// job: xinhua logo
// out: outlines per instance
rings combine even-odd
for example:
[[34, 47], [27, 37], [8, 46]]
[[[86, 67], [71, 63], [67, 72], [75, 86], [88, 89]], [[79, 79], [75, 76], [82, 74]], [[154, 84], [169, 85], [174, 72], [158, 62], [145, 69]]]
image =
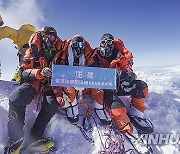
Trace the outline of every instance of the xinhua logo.
[[159, 145], [170, 144], [174, 145], [176, 144], [180, 144], [180, 134], [144, 134], [140, 135], [140, 138], [142, 138], [144, 143], [145, 144], [150, 144]]

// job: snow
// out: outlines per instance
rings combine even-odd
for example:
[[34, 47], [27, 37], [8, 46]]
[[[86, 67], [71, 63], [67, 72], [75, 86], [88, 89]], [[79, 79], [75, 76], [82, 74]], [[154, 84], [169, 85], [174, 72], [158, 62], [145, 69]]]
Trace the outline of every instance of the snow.
[[[153, 134], [180, 134], [180, 77], [180, 66], [175, 66], [177, 67], [160, 68], [149, 70], [151, 69], [136, 71], [138, 78], [144, 80], [148, 84], [150, 92], [146, 102], [147, 108], [145, 115], [148, 119], [150, 119], [154, 126], [154, 130]], [[78, 127], [71, 125], [67, 120], [62, 114], [56, 114], [51, 120], [46, 129], [45, 134], [47, 136], [51, 136], [54, 140], [58, 151], [55, 153], [68, 154], [97, 154], [100, 149], [102, 150], [101, 140], [99, 136], [98, 131], [102, 134], [107, 131], [104, 127], [98, 126], [98, 130], [93, 124], [93, 131], [90, 135], [96, 143], [93, 144], [88, 142], [84, 137]], [[0, 81], [0, 153], [3, 153], [3, 149], [6, 144], [8, 140], [7, 124], [8, 110], [8, 96], [14, 88], [13, 84], [8, 82]], [[28, 107], [26, 113], [26, 124], [25, 131], [28, 133], [38, 112], [37, 109], [37, 100], [34, 100]], [[158, 145], [154, 146], [156, 153], [161, 154], [176, 154], [180, 153], [179, 144], [166, 144], [162, 145]], [[104, 143], [106, 137], [101, 136]]]

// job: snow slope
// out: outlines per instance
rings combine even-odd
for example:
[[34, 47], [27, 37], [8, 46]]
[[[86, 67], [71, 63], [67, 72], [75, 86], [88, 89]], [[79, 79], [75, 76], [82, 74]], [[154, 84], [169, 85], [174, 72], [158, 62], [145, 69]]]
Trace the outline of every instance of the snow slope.
[[[149, 96], [147, 100], [147, 108], [145, 116], [149, 118], [152, 122], [154, 124], [155, 130], [153, 134], [180, 134], [180, 85], [180, 66], [175, 66], [177, 67], [163, 68], [149, 70], [137, 71], [138, 78], [142, 79], [148, 83], [150, 92]], [[57, 153], [66, 154], [97, 154], [100, 149], [102, 149], [101, 141], [96, 127], [93, 128], [92, 137], [96, 144], [89, 143], [84, 137], [80, 131], [77, 127], [70, 124], [62, 114], [56, 114], [52, 119], [47, 127], [45, 134], [47, 136], [51, 136], [55, 140], [56, 146], [58, 150]], [[8, 82], [0, 81], [0, 153], [3, 153], [3, 149], [6, 144], [8, 140], [7, 126], [8, 108], [8, 96], [15, 86]], [[26, 113], [27, 114], [25, 131], [28, 133], [37, 114], [38, 113], [37, 100], [34, 100], [28, 107]], [[156, 153], [163, 154], [176, 154], [180, 153], [179, 145], [169, 144], [162, 145], [156, 145]], [[100, 133], [106, 132], [105, 128], [99, 126]], [[103, 143], [106, 137], [102, 136]]]

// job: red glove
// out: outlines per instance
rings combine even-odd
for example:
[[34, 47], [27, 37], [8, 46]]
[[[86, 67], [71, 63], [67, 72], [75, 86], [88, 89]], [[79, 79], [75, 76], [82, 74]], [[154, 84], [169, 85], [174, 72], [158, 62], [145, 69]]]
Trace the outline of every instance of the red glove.
[[63, 100], [62, 96], [56, 96], [56, 99], [59, 105], [62, 107], [65, 105], [64, 98]]
[[123, 55], [118, 59], [112, 60], [112, 61], [109, 66], [109, 68], [117, 68], [115, 67], [119, 64], [122, 65], [126, 64], [126, 59]]
[[53, 88], [54, 93], [56, 97], [56, 99], [58, 103], [62, 108], [65, 104], [62, 93], [62, 88], [58, 87], [54, 87], [56, 88]]

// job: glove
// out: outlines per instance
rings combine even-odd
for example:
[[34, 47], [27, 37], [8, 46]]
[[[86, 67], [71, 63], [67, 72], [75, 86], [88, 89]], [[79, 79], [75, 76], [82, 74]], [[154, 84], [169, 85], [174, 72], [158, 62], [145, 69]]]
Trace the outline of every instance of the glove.
[[63, 96], [64, 102], [65, 103], [64, 106], [66, 108], [70, 106], [71, 104], [70, 105], [71, 102], [68, 96], [66, 96], [68, 95], [63, 92]]
[[121, 82], [125, 81], [130, 83], [131, 82], [134, 80], [135, 80], [135, 74], [132, 72], [126, 72], [122, 71], [120, 76], [120, 80]]
[[56, 99], [58, 103], [62, 108], [63, 106], [64, 108], [65, 104], [64, 100], [61, 95], [56, 95]]
[[121, 83], [121, 87], [125, 92], [129, 92], [136, 88], [136, 84], [132, 84], [128, 82], [124, 81]]
[[55, 90], [53, 90], [56, 97], [56, 99], [58, 103], [62, 108], [65, 104], [62, 93], [62, 88], [57, 88], [59, 87], [55, 88], [53, 89]]
[[41, 72], [42, 76], [47, 77], [51, 77], [52, 74], [52, 70], [50, 68], [46, 67], [44, 68], [43, 68]]
[[117, 64], [121, 64], [121, 65], [125, 63], [125, 61], [126, 61], [124, 56], [122, 54], [118, 59], [112, 60], [112, 61], [109, 66], [111, 68], [115, 68]]
[[137, 87], [136, 86], [136, 85], [131, 82], [134, 80], [135, 80], [135, 74], [133, 72], [129, 72], [119, 71], [117, 75], [117, 79], [118, 77], [117, 81], [118, 85], [117, 84], [118, 89], [120, 88], [124, 90], [125, 92], [129, 92]]

